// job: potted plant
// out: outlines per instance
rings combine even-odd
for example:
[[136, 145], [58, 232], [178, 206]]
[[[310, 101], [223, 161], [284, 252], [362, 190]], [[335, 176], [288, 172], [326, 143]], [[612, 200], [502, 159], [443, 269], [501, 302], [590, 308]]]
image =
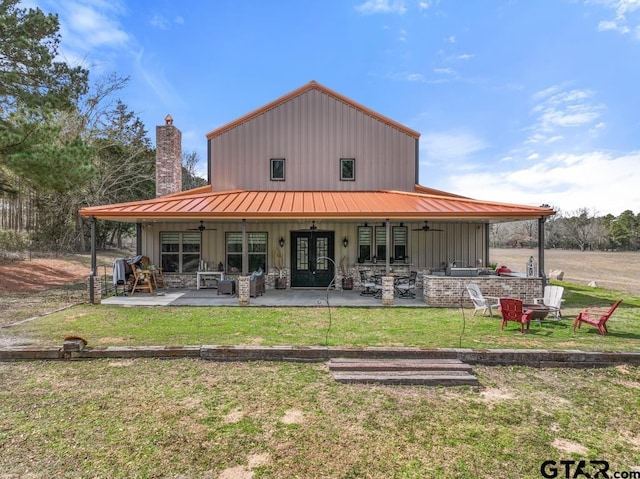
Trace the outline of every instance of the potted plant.
[[286, 277], [282, 276], [283, 271], [283, 267], [282, 254], [280, 248], [276, 248], [274, 254], [274, 267], [278, 270], [279, 275], [275, 280], [275, 289], [286, 289], [287, 285]]
[[342, 274], [342, 290], [352, 290], [354, 285], [353, 279], [350, 275], [349, 271], [348, 258], [345, 256], [343, 256], [340, 262], [340, 266]]

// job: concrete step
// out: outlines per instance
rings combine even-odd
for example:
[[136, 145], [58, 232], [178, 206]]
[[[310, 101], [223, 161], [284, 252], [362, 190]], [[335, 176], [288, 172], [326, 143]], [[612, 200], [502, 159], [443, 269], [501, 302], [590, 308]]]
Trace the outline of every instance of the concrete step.
[[368, 360], [345, 358], [337, 358], [329, 361], [329, 368], [337, 382], [346, 383], [359, 383], [393, 385], [457, 386], [462, 385], [481, 386], [472, 372], [471, 366], [456, 359], [450, 359]]
[[396, 359], [390, 360], [367, 360], [346, 358], [348, 359], [337, 358], [329, 361], [329, 369], [332, 371], [438, 371], [442, 370], [449, 371], [461, 371], [472, 372], [471, 366], [456, 359], [420, 359], [400, 360]]

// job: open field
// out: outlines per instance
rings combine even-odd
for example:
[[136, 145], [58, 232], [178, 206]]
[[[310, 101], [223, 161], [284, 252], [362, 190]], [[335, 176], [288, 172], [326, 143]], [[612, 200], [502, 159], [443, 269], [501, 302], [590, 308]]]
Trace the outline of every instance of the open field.
[[[552, 270], [561, 270], [565, 272], [564, 281], [585, 285], [595, 280], [599, 287], [623, 291], [640, 295], [640, 252], [609, 252], [550, 249], [545, 251], [545, 269], [547, 273]], [[491, 248], [490, 253], [490, 261], [503, 265], [507, 265], [514, 271], [526, 271], [526, 263], [532, 255], [537, 262], [537, 249], [503, 249]]]

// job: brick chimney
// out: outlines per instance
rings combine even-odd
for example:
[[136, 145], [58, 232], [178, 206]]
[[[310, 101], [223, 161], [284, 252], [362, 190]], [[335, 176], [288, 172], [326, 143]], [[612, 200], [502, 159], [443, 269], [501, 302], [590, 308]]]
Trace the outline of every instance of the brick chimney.
[[173, 124], [173, 118], [168, 114], [165, 118], [165, 125], [156, 127], [156, 197], [177, 193], [182, 190], [182, 175], [181, 162], [182, 158], [181, 133]]

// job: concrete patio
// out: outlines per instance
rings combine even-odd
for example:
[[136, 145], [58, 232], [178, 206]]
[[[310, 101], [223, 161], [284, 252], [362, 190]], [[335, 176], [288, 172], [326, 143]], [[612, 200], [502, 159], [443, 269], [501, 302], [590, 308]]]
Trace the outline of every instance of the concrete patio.
[[[339, 307], [429, 307], [424, 303], [421, 291], [416, 291], [416, 297], [412, 299], [400, 298], [396, 297], [394, 306], [383, 306], [381, 299], [370, 296], [361, 296], [359, 290], [344, 291], [340, 290], [296, 289], [277, 290], [269, 288], [264, 295], [250, 298], [250, 306], [279, 307], [313, 307], [326, 306], [328, 301], [330, 306]], [[215, 289], [186, 290], [170, 289], [160, 289], [151, 294], [138, 292], [131, 296], [111, 296], [102, 299], [101, 304], [108, 305], [135, 306], [239, 306], [238, 296], [218, 295]]]

